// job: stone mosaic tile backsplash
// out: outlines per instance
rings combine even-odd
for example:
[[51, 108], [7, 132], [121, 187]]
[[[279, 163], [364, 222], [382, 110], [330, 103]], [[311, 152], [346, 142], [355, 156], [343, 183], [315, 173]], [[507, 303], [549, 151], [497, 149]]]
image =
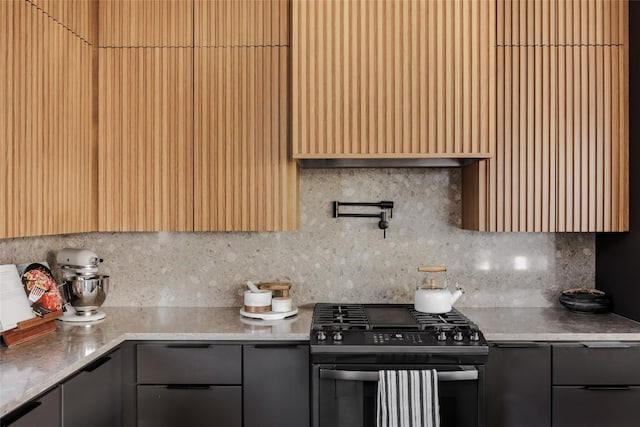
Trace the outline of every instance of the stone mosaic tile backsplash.
[[[295, 232], [231, 233], [227, 232], [173, 233], [95, 233], [0, 240], [0, 264], [27, 262], [46, 259], [53, 264], [56, 251], [67, 246], [91, 249], [105, 259], [100, 272], [111, 275], [111, 285], [105, 306], [240, 306], [244, 282], [288, 281], [292, 283], [292, 295], [296, 304], [315, 302], [412, 302], [414, 290], [423, 277], [417, 270], [418, 265], [448, 265], [447, 283], [452, 288], [457, 283], [467, 291], [456, 306], [476, 307], [555, 306], [561, 290], [579, 286], [595, 286], [595, 234], [584, 233], [481, 233], [461, 229], [461, 169], [345, 169], [337, 170], [307, 169], [300, 172], [300, 230]], [[332, 218], [333, 200], [359, 202], [395, 201], [395, 208], [385, 240], [375, 218]]]

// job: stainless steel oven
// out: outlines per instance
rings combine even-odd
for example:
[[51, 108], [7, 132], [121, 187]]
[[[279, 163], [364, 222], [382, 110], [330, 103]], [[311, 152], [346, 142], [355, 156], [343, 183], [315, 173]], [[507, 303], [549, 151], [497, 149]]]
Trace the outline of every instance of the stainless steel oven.
[[484, 398], [484, 366], [489, 347], [477, 327], [459, 312], [426, 317], [408, 305], [385, 304], [345, 305], [319, 304], [315, 308], [311, 334], [312, 385], [312, 411], [313, 427], [375, 427], [376, 423], [379, 372], [385, 370], [436, 370], [438, 374], [438, 395], [441, 427], [485, 427]]
[[484, 366], [464, 365], [376, 365], [318, 364], [313, 366], [313, 427], [371, 427], [376, 425], [376, 414], [377, 386], [380, 369], [400, 369], [407, 370], [436, 369], [438, 373], [438, 387], [441, 427], [484, 427]]

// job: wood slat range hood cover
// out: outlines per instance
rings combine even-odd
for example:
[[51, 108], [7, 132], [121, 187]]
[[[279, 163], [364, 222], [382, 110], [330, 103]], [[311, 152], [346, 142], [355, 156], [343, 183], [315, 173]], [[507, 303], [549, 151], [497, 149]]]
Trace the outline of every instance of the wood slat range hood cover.
[[478, 1], [472, 0], [438, 2], [425, 0], [413, 1], [339, 1], [307, 0], [292, 2], [291, 58], [292, 76], [292, 157], [303, 167], [457, 167], [492, 157], [495, 139], [496, 82], [495, 77], [495, 0]]

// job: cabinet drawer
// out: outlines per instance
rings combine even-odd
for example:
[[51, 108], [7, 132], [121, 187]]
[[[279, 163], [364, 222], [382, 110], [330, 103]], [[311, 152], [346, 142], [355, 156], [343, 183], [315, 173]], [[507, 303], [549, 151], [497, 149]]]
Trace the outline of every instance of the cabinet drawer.
[[635, 427], [639, 426], [637, 407], [640, 400], [640, 387], [617, 388], [553, 387], [553, 427], [573, 427], [577, 426], [584, 427]]
[[76, 375], [62, 384], [62, 426], [67, 427], [86, 427], [89, 420], [91, 427], [117, 427], [122, 425], [121, 415], [122, 371], [121, 351], [119, 349], [98, 359], [86, 366]]
[[137, 348], [137, 384], [185, 384], [230, 385], [241, 384], [241, 346], [237, 345], [180, 344], [139, 344]]
[[42, 396], [24, 405], [0, 420], [0, 426], [5, 427], [58, 427], [61, 425], [60, 418], [60, 390], [58, 386], [56, 388]]
[[600, 347], [586, 347], [581, 344], [565, 344], [560, 345], [553, 345], [553, 385], [640, 385], [640, 346], [634, 345], [624, 348]]
[[218, 426], [223, 427], [240, 427], [242, 417], [241, 386], [137, 386], [137, 427], [173, 427], [177, 426], [202, 427]]

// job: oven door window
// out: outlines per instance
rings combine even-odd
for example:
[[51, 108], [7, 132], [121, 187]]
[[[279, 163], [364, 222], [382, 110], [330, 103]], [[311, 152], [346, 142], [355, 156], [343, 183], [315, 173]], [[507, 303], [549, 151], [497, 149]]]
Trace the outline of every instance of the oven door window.
[[[321, 376], [316, 369], [316, 379], [319, 383], [317, 389], [318, 395], [316, 400], [318, 416], [315, 420], [320, 423], [316, 427], [375, 427], [376, 421], [377, 381], [373, 380], [377, 371], [361, 367], [334, 367], [322, 368], [332, 375]], [[479, 387], [483, 374], [480, 367], [479, 380], [439, 380], [439, 396], [441, 427], [480, 427], [479, 419], [481, 415], [479, 411]], [[344, 372], [349, 370], [360, 372], [369, 370], [371, 374], [365, 380], [355, 375], [351, 378], [335, 379], [328, 376], [349, 377], [349, 375], [333, 375], [334, 372]], [[460, 367], [436, 367], [439, 372], [453, 372], [458, 371]], [[395, 369], [432, 369], [435, 367], [419, 367], [414, 366]]]

